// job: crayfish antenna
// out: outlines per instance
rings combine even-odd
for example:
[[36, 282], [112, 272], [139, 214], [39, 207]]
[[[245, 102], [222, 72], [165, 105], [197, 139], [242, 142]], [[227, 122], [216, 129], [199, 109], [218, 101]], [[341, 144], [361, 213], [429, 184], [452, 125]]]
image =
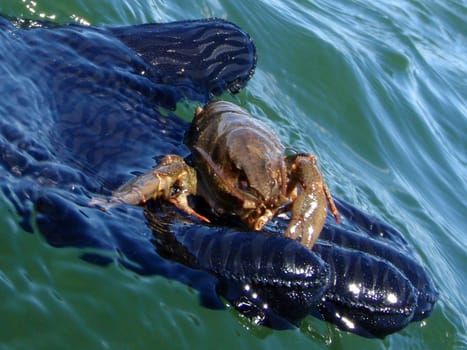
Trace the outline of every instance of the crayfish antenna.
[[95, 207], [104, 212], [106, 212], [111, 208], [124, 202], [122, 202], [111, 199], [110, 200], [106, 199], [98, 198], [93, 198], [86, 204], [90, 207]]

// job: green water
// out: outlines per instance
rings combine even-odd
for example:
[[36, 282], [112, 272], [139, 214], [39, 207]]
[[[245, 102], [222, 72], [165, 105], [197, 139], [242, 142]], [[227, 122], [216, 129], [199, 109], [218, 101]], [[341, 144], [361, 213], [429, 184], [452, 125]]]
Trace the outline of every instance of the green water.
[[[197, 292], [182, 284], [158, 276], [142, 277], [118, 266], [103, 268], [80, 261], [78, 249], [55, 249], [43, 241], [40, 235], [24, 233], [18, 226], [19, 219], [10, 203], [0, 196], [0, 349], [134, 349], [167, 348], [283, 349], [467, 349], [467, 249], [465, 244], [467, 181], [467, 37], [467, 6], [465, 1], [359, 1], [213, 0], [209, 1], [89, 0], [0, 0], [0, 13], [12, 16], [47, 19], [62, 23], [73, 21], [101, 25], [131, 24], [211, 17], [220, 17], [235, 22], [251, 34], [258, 48], [258, 69], [248, 87], [234, 99], [258, 116], [274, 123], [284, 143], [317, 154], [333, 193], [362, 209], [383, 219], [398, 228], [419, 254], [439, 288], [440, 298], [431, 317], [382, 340], [369, 340], [337, 330], [333, 325], [308, 317], [297, 330], [279, 331], [253, 326], [233, 311], [210, 310], [200, 306]], [[179, 114], [187, 117], [182, 107]]]

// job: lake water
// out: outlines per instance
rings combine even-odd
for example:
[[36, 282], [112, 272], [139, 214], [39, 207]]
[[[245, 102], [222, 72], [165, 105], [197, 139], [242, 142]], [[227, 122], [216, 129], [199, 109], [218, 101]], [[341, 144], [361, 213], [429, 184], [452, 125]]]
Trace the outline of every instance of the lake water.
[[142, 277], [116, 265], [104, 268], [79, 260], [79, 249], [56, 249], [47, 244], [39, 234], [27, 234], [19, 226], [19, 218], [10, 202], [0, 194], [0, 349], [45, 349], [58, 348], [119, 349], [175, 348], [276, 349], [288, 348], [305, 349], [467, 349], [467, 253], [465, 232], [467, 221], [467, 8], [465, 1], [359, 1], [213, 0], [209, 1], [115, 0], [17, 1], [0, 0], [0, 13], [9, 16], [45, 19], [60, 23], [76, 22], [95, 25], [123, 25], [213, 17], [220, 17], [238, 24], [251, 35], [257, 45], [258, 65], [254, 77], [235, 100], [256, 115], [275, 124], [284, 143], [317, 154], [333, 194], [397, 227], [416, 250], [438, 287], [440, 298], [431, 317], [382, 340], [366, 339], [343, 331], [309, 316], [297, 330], [279, 331], [253, 326], [232, 310], [223, 311], [206, 309], [200, 305], [197, 292], [180, 283], [157, 276]]

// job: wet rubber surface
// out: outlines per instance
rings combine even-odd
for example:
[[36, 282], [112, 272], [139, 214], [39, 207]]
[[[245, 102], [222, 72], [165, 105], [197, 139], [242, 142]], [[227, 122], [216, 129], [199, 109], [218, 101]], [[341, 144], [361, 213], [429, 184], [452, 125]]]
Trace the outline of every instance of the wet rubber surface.
[[199, 290], [203, 303], [210, 307], [224, 307], [218, 296], [223, 296], [241, 312], [257, 322], [276, 328], [292, 327], [310, 313], [364, 336], [383, 336], [429, 315], [437, 296], [431, 280], [400, 233], [344, 202], [337, 201], [344, 223], [337, 227], [329, 217], [318, 242], [311, 252], [295, 242], [279, 236], [287, 223], [279, 219], [268, 227], [264, 234], [251, 234], [224, 222], [208, 226], [193, 221], [168, 208], [151, 203], [146, 208], [123, 206], [104, 212], [87, 205], [92, 197], [107, 194], [136, 175], [153, 167], [157, 158], [170, 153], [189, 156], [182, 140], [188, 125], [172, 112], [177, 102], [186, 99], [203, 102], [225, 90], [238, 91], [251, 76], [256, 62], [254, 46], [247, 34], [234, 25], [223, 21], [199, 21], [114, 28], [99, 28], [70, 26], [52, 28], [51, 24], [28, 30], [19, 29], [5, 20], [0, 20], [0, 40], [9, 50], [2, 53], [1, 75], [17, 77], [2, 83], [0, 157], [3, 191], [14, 204], [23, 221], [22, 226], [30, 231], [36, 226], [51, 245], [58, 247], [83, 247], [83, 259], [100, 264], [107, 264], [117, 260], [138, 273], [164, 276], [179, 280]]

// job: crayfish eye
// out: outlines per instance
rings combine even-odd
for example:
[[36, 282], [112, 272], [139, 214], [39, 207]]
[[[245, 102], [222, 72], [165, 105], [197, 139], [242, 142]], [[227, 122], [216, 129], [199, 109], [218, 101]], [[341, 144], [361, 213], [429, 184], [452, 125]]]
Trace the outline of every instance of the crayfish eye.
[[239, 189], [244, 190], [248, 190], [250, 186], [249, 183], [248, 179], [245, 173], [242, 171], [239, 176], [238, 179], [238, 185]]

